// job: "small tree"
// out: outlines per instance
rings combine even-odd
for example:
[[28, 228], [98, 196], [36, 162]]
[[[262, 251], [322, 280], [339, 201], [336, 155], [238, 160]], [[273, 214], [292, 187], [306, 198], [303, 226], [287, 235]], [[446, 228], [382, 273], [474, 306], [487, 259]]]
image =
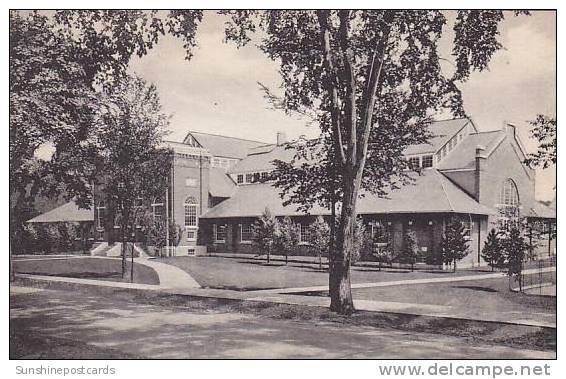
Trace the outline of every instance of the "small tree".
[[252, 226], [252, 241], [259, 251], [259, 255], [267, 254], [267, 263], [270, 264], [270, 256], [275, 240], [275, 233], [278, 222], [267, 207], [266, 207], [262, 215]]
[[378, 263], [378, 270], [381, 271], [382, 265], [384, 263], [390, 265], [393, 257], [390, 244], [390, 240], [387, 232], [382, 228], [377, 228], [376, 234], [374, 236], [371, 240], [372, 244], [372, 254]]
[[362, 219], [357, 217], [354, 227], [354, 237], [352, 253], [351, 259], [351, 263], [354, 264], [360, 261], [369, 252], [371, 252], [372, 247], [371, 238]]
[[311, 241], [310, 250], [318, 257], [319, 263], [319, 269], [322, 270], [322, 256], [328, 256], [328, 249], [330, 242], [330, 228], [327, 222], [325, 222], [322, 216], [318, 216], [314, 222], [309, 226]]
[[[142, 232], [144, 232], [147, 238], [146, 243], [149, 246], [153, 246], [157, 249], [159, 256], [163, 256], [162, 248], [167, 247], [167, 242], [169, 242], [169, 246], [176, 246], [178, 243], [180, 235], [180, 226], [176, 224], [171, 220], [169, 220], [169, 228], [167, 228], [166, 221], [160, 218], [154, 218], [150, 216], [146, 225], [142, 226]], [[167, 231], [169, 231], [169, 241], [167, 241]]]
[[401, 263], [407, 263], [411, 265], [411, 271], [414, 271], [414, 265], [416, 262], [418, 255], [418, 250], [416, 234], [414, 231], [408, 231], [404, 237], [404, 248], [402, 249], [398, 258]]
[[505, 256], [504, 252], [500, 243], [499, 235], [496, 230], [492, 228], [488, 235], [485, 243], [481, 253], [481, 257], [486, 261], [493, 271], [495, 267], [500, 268], [504, 266], [505, 262]]
[[456, 269], [457, 261], [465, 257], [469, 253], [468, 242], [465, 236], [465, 228], [462, 222], [456, 218], [452, 218], [446, 227], [441, 243], [442, 261], [447, 264], [453, 264], [453, 270], [455, 273]]
[[503, 249], [508, 265], [508, 277], [517, 279], [519, 286], [519, 291], [522, 291], [522, 275], [523, 263], [526, 253], [529, 248], [529, 244], [525, 240], [519, 228], [513, 226], [501, 241], [501, 245]]
[[274, 244], [276, 249], [283, 253], [285, 256], [285, 263], [288, 264], [288, 255], [294, 251], [300, 243], [300, 239], [301, 235], [300, 226], [292, 221], [290, 217], [286, 217], [280, 222], [276, 222], [275, 235]]

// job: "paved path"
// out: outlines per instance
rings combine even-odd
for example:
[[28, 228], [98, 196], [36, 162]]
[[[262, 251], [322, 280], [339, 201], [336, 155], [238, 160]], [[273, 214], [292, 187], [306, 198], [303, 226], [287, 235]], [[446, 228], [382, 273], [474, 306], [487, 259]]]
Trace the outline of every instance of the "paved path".
[[[427, 284], [464, 281], [494, 279], [508, 276], [506, 273], [499, 272], [497, 273], [444, 277], [413, 279], [364, 283], [354, 283], [350, 285], [352, 289], [383, 287], [405, 285]], [[307, 292], [328, 291], [328, 285], [322, 286], [298, 287], [292, 288], [274, 289], [253, 291], [257, 293], [286, 293]], [[556, 271], [556, 267], [546, 267], [541, 269], [530, 269], [522, 271], [525, 274], [536, 274]]]
[[[134, 262], [151, 268], [157, 273], [160, 283], [158, 287], [164, 289], [200, 288], [201, 286], [186, 272], [174, 266], [155, 261], [142, 257], [140, 258], [134, 258]], [[97, 256], [72, 256], [68, 257], [53, 257], [21, 259], [26, 261], [76, 259], [121, 259], [121, 258]], [[84, 280], [84, 283], [93, 284], [99, 283], [102, 281], [84, 279], [80, 279], [75, 283], [80, 283]], [[117, 282], [108, 282], [110, 287], [115, 284], [120, 284]], [[119, 283], [127, 285], [122, 288], [128, 288], [129, 283]], [[147, 289], [148, 285], [140, 285]], [[127, 261], [131, 261], [129, 257]]]
[[[10, 300], [11, 332], [20, 337], [23, 342], [32, 337], [34, 342], [10, 351], [17, 358], [34, 358], [53, 359], [69, 357], [87, 359], [89, 351], [95, 348], [112, 356], [113, 351], [140, 357], [176, 359], [199, 358], [401, 358], [432, 359], [554, 359], [555, 352], [524, 350], [496, 345], [475, 345], [466, 339], [426, 333], [400, 331], [370, 327], [348, 326], [332, 323], [318, 323], [268, 319], [239, 313], [227, 313], [208, 309], [200, 311], [189, 309], [141, 304], [101, 295], [82, 293], [79, 297], [73, 291], [46, 290], [36, 291], [14, 288]], [[105, 358], [99, 352], [97, 358]]]

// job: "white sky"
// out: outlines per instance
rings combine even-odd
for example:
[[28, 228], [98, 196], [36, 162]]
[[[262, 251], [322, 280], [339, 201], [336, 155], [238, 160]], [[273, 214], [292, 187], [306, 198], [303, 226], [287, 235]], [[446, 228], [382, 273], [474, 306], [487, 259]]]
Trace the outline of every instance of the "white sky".
[[[305, 121], [285, 115], [282, 111], [271, 110], [259, 88], [257, 81], [275, 89], [281, 84], [277, 65], [266, 57], [259, 49], [252, 45], [239, 49], [232, 44], [223, 44], [223, 17], [207, 11], [197, 33], [198, 48], [194, 52], [194, 57], [189, 61], [184, 60], [184, 51], [181, 41], [166, 36], [143, 58], [134, 58], [130, 65], [131, 70], [158, 87], [165, 112], [172, 114], [170, 139], [179, 140], [190, 130], [219, 134], [274, 143], [277, 131], [284, 131], [289, 138], [295, 138], [302, 134], [315, 137], [319, 130], [314, 126], [307, 127]], [[519, 134], [528, 149], [533, 151], [537, 144], [529, 140], [528, 126], [526, 122], [540, 113], [554, 116], [556, 112], [556, 22], [555, 12], [533, 12], [532, 16], [508, 17], [501, 27], [501, 41], [504, 46], [492, 59], [489, 71], [474, 73], [468, 82], [461, 87], [466, 110], [480, 130], [491, 130], [501, 128], [505, 120], [517, 125]], [[537, 174], [537, 198], [544, 200], [554, 198], [555, 168]], [[445, 58], [453, 60], [449, 54], [451, 33], [447, 33], [441, 47], [441, 52]]]

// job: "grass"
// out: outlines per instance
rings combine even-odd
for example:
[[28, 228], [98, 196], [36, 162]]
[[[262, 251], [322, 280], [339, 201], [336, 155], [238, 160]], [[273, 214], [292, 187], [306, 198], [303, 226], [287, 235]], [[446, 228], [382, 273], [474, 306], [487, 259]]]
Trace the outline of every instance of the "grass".
[[[284, 261], [274, 260], [268, 265], [264, 259], [244, 258], [198, 257], [171, 257], [167, 258], [160, 258], [159, 261], [175, 266], [189, 273], [201, 286], [208, 288], [227, 289], [241, 291], [281, 288], [317, 286], [328, 286], [328, 273], [325, 268], [321, 271], [317, 263], [307, 263], [293, 260], [286, 266]], [[402, 269], [379, 269], [375, 267], [353, 266], [351, 278], [353, 283], [382, 282], [400, 280], [484, 274], [483, 272], [461, 270], [455, 273], [444, 271], [413, 271]]]
[[[121, 278], [121, 260], [117, 259], [87, 258], [51, 259], [47, 258], [43, 260], [14, 260], [13, 265], [15, 272], [20, 273], [50, 276], [57, 276], [124, 282], [130, 282], [130, 275], [131, 263], [127, 261], [127, 274], [125, 278]], [[159, 278], [157, 273], [151, 268], [140, 264], [134, 263], [134, 283], [159, 285]]]

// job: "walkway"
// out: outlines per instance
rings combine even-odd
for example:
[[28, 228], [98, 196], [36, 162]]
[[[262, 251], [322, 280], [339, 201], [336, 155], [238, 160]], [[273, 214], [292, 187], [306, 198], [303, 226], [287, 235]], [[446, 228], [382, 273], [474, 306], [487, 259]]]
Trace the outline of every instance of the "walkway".
[[[475, 275], [456, 276], [436, 278], [413, 279], [393, 281], [362, 283], [355, 283], [350, 285], [352, 289], [383, 287], [402, 285], [407, 285], [426, 284], [452, 282], [476, 280], [482, 280], [500, 278], [506, 276], [506, 273], [499, 272], [495, 273]], [[329, 286], [311, 286], [309, 287], [301, 287], [278, 289], [274, 289], [254, 291], [260, 293], [277, 293], [281, 294], [285, 293], [312, 292], [327, 291]], [[546, 267], [539, 269], [533, 269], [523, 270], [523, 274], [536, 274], [556, 271], [556, 267]]]

